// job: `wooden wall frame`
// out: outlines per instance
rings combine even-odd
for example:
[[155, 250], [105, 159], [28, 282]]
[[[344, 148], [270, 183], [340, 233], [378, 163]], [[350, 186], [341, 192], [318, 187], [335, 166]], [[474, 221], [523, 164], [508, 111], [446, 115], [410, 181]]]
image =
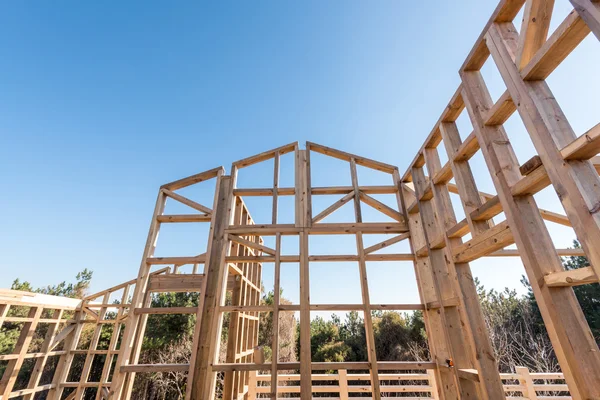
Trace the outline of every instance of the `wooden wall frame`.
[[[395, 166], [307, 141], [305, 150], [295, 142], [234, 162], [228, 176], [223, 166], [166, 184], [160, 188], [137, 278], [78, 301], [12, 291], [0, 291], [0, 323], [24, 323], [14, 353], [0, 357], [9, 364], [0, 380], [0, 398], [32, 397], [45, 390], [49, 399], [82, 399], [88, 389], [94, 391], [96, 399], [129, 399], [136, 373], [173, 370], [188, 372], [187, 399], [213, 400], [217, 372], [224, 372], [223, 399], [257, 399], [257, 381], [271, 383], [268, 389], [261, 385], [259, 392], [277, 400], [282, 370], [298, 370], [300, 400], [313, 400], [313, 370], [335, 370], [341, 399], [348, 399], [348, 371], [368, 371], [368, 394], [378, 400], [382, 397], [381, 379], [392, 371], [420, 370], [432, 385], [424, 389], [436, 399], [504, 399], [506, 390], [488, 337], [469, 263], [483, 257], [521, 257], [562, 371], [572, 399], [600, 399], [600, 353], [572, 289], [575, 285], [598, 284], [600, 275], [600, 165], [600, 123], [577, 137], [545, 80], [591, 32], [600, 40], [600, 1], [570, 0], [574, 10], [549, 34], [554, 0], [501, 0], [459, 71], [461, 83], [403, 175]], [[320, 363], [310, 360], [310, 311], [363, 311], [368, 359], [363, 362]], [[423, 310], [431, 357], [429, 361], [387, 362], [377, 360], [372, 318], [374, 310]], [[162, 365], [138, 363], [148, 314], [188, 313], [197, 315], [191, 364]], [[310, 264], [322, 262], [357, 262], [361, 293], [361, 304], [314, 304], [310, 298]], [[372, 304], [366, 263], [374, 261], [412, 261], [421, 302], [414, 304]], [[300, 361], [279, 362], [279, 335], [272, 337], [272, 361], [255, 360], [260, 312], [274, 313], [274, 332], [278, 332], [279, 312], [296, 312], [300, 317]], [[196, 255], [154, 257], [160, 226], [167, 223], [209, 223], [207, 252]], [[351, 186], [314, 187], [311, 182], [311, 157], [318, 154], [347, 162]], [[517, 112], [538, 154], [520, 166], [503, 124]], [[353, 235], [357, 254], [341, 255], [314, 255], [309, 250], [309, 237], [323, 235]], [[261, 189], [236, 186], [240, 169], [273, 160], [273, 185]], [[299, 263], [300, 302], [295, 305], [281, 304], [279, 293], [282, 263]], [[151, 308], [151, 294], [162, 291], [199, 292], [198, 308]], [[555, 249], [545, 221], [572, 227], [583, 248], [579, 249]], [[271, 223], [256, 225], [243, 198], [250, 196], [272, 197]], [[495, 64], [507, 89], [495, 103], [491, 98], [480, 70], [487, 61]], [[469, 161], [480, 150], [497, 194], [480, 192]], [[182, 195], [179, 190], [204, 181], [214, 182], [214, 199], [211, 208]], [[553, 187], [560, 199], [566, 215], [539, 208], [533, 196], [546, 187]], [[274, 305], [260, 304], [263, 263], [274, 263]], [[27, 389], [13, 390], [19, 368], [28, 357], [37, 359]], [[294, 187], [280, 187], [281, 157], [287, 154], [294, 155]], [[358, 167], [379, 171], [389, 177], [389, 185], [360, 185]], [[40, 352], [33, 354], [27, 350], [39, 322], [51, 324]], [[280, 223], [279, 201], [283, 195], [294, 198], [294, 223]], [[232, 313], [225, 363], [218, 359], [224, 313]], [[515, 373], [524, 396], [536, 398], [532, 375], [522, 369]], [[586, 256], [591, 266], [573, 271], [564, 270], [560, 256]], [[60, 357], [51, 385], [39, 385], [40, 375], [49, 357]], [[331, 224], [323, 220], [351, 201], [354, 211], [352, 220]], [[313, 196], [336, 194], [343, 196], [317, 214], [313, 212]], [[83, 373], [77, 382], [66, 381], [74, 356], [85, 355]], [[106, 356], [100, 382], [87, 381], [92, 362], [97, 355]], [[192, 214], [164, 215], [167, 199], [189, 206]], [[282, 236], [298, 237], [299, 254], [282, 255]], [[98, 339], [104, 324], [114, 325], [108, 350], [97, 350]], [[94, 327], [89, 349], [78, 349], [80, 333], [88, 323]], [[464, 112], [474, 129], [462, 139], [456, 121]], [[385, 216], [390, 222], [366, 222], [365, 204]], [[411, 251], [399, 254], [378, 251], [407, 240]], [[458, 194], [466, 218], [458, 221], [449, 195]], [[365, 237], [374, 233], [391, 235], [377, 244], [365, 246]], [[386, 204], [376, 198], [378, 194], [396, 195], [395, 205]], [[29, 309], [26, 317], [9, 314], [15, 306]], [[523, 8], [523, 22], [519, 32], [512, 22]], [[123, 291], [118, 305], [109, 301], [116, 291]], [[439, 148], [448, 155], [447, 163], [440, 162]], [[227, 290], [232, 291], [232, 305], [225, 304]], [[496, 224], [493, 218], [503, 213], [507, 219]], [[264, 244], [267, 237], [274, 237], [274, 247]], [[182, 272], [183, 265], [192, 265], [191, 273]], [[255, 373], [268, 370], [268, 379]], [[111, 377], [111, 363], [117, 364]], [[121, 346], [116, 344], [122, 331]]]

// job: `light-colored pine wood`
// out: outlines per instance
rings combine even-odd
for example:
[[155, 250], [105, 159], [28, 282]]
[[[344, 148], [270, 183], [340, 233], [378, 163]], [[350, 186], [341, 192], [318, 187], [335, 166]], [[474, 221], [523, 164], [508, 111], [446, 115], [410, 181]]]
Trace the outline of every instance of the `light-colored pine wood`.
[[161, 189], [165, 189], [169, 191], [173, 191], [198, 183], [217, 177], [225, 172], [223, 167], [218, 167], [213, 169], [190, 176], [161, 186]]
[[518, 380], [522, 388], [522, 393], [525, 398], [533, 400], [537, 400], [538, 398], [533, 380], [529, 372], [528, 368], [524, 367], [515, 367], [516, 372], [519, 376]]
[[548, 287], [558, 287], [573, 286], [585, 284], [596, 283], [600, 280], [591, 267], [578, 268], [580, 269], [557, 272], [544, 276], [544, 281]]
[[[462, 77], [465, 88], [465, 99], [470, 117], [478, 133], [479, 140], [485, 144], [482, 148], [484, 155], [510, 227], [531, 283], [535, 282], [552, 272], [560, 272], [563, 268], [535, 203], [528, 196], [512, 197], [511, 186], [522, 178], [518, 168], [518, 161], [502, 127], [486, 127], [483, 123], [479, 110], [485, 110], [491, 103], [491, 99], [479, 72], [463, 72]], [[537, 300], [555, 350], [566, 378], [572, 388], [571, 395], [580, 396], [581, 390], [585, 393], [595, 393], [598, 388], [595, 381], [587, 378], [600, 372], [599, 358], [585, 349], [596, 346], [591, 337], [583, 316], [571, 289], [567, 288], [551, 290], [545, 286], [532, 285]], [[543, 161], [547, 169], [548, 163]]]
[[[437, 364], [442, 365], [449, 359], [454, 359], [444, 308], [438, 312], [427, 308], [424, 312], [424, 318], [428, 336], [428, 342], [432, 360]], [[433, 271], [429, 257], [416, 257], [414, 264], [416, 278], [419, 289], [420, 299], [423, 304], [439, 301], [440, 297], [439, 287], [436, 283]], [[458, 379], [454, 369], [440, 368], [435, 370], [437, 382], [441, 382], [438, 386], [439, 394], [442, 398], [459, 398], [459, 392]], [[426, 245], [425, 231], [421, 228], [422, 224], [420, 215], [407, 213], [410, 230], [410, 242], [412, 252], [416, 248]], [[402, 209], [407, 202], [417, 201], [415, 193], [402, 183], [398, 171], [394, 175], [394, 179], [399, 188], [403, 188], [402, 193], [397, 196], [398, 203]], [[414, 178], [411, 172], [411, 179]]]
[[[458, 289], [456, 293], [458, 309], [464, 321], [465, 341], [474, 353], [469, 361], [475, 366], [481, 377], [478, 387], [481, 398], [488, 399], [504, 398], [504, 394], [501, 381], [498, 374], [498, 367], [489, 336], [481, 327], [486, 325], [480, 305], [478, 292], [472, 277], [470, 266], [465, 262], [449, 262], [449, 270], [457, 277]], [[476, 187], [467, 162], [452, 162], [453, 170], [457, 172], [457, 183], [465, 212], [469, 211], [471, 205], [480, 204], [480, 197]], [[432, 186], [434, 209], [442, 232], [455, 225], [456, 220], [449, 195], [449, 191], [446, 185], [437, 184]], [[454, 156], [454, 149], [460, 148], [460, 138], [454, 123], [442, 123], [440, 128], [449, 156]], [[424, 155], [429, 174], [434, 175], [440, 168], [440, 161], [437, 149], [425, 148]], [[477, 237], [484, 235], [490, 228], [490, 224], [485, 221], [477, 222], [471, 220], [472, 231], [480, 233]], [[448, 254], [463, 246], [461, 239], [455, 238], [446, 238], [445, 243]], [[432, 252], [441, 246], [434, 244], [433, 239], [429, 244], [429, 248]], [[469, 383], [462, 382], [461, 384], [468, 387]], [[447, 302], [442, 301], [442, 306]]]
[[278, 396], [278, 375], [277, 364], [279, 361], [279, 314], [280, 294], [281, 290], [280, 283], [280, 273], [281, 265], [280, 261], [281, 245], [281, 234], [276, 234], [276, 256], [274, 268], [274, 285], [273, 308], [272, 319], [273, 335], [271, 345], [272, 352], [271, 383], [271, 398], [276, 400]]
[[[300, 274], [300, 368], [301, 379], [300, 384], [302, 390], [300, 395], [301, 400], [312, 400], [311, 361], [310, 328], [310, 303], [309, 250], [308, 235], [305, 229], [299, 236]], [[307, 222], [305, 208], [307, 197], [306, 178], [306, 171], [307, 165], [305, 161], [305, 150], [297, 150], [296, 165], [296, 225], [300, 227], [305, 227]]]
[[199, 339], [195, 350], [198, 354], [196, 358], [192, 382], [191, 400], [209, 399], [214, 391], [215, 375], [210, 366], [215, 362], [218, 354], [219, 340], [218, 334], [222, 324], [222, 314], [216, 311], [217, 305], [223, 305], [225, 300], [224, 291], [226, 283], [227, 270], [225, 266], [224, 259], [229, 249], [225, 228], [230, 223], [233, 198], [233, 187], [232, 178], [228, 176], [220, 176], [218, 182], [218, 188], [216, 202], [215, 221], [207, 263], [205, 297], [202, 312]]
[[546, 41], [549, 29], [551, 17], [554, 5], [554, 0], [527, 0], [524, 10], [523, 21], [519, 37], [515, 63], [521, 71], [531, 60]]

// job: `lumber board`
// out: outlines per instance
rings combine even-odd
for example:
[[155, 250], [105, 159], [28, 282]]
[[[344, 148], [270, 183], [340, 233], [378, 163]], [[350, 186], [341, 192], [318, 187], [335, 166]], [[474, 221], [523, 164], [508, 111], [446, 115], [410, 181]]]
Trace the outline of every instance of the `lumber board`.
[[134, 365], [121, 366], [120, 371], [123, 373], [129, 373], [133, 372], [144, 373], [169, 372], [187, 372], [189, 369], [189, 364], [138, 364]]
[[392, 174], [396, 168], [395, 166], [356, 155], [338, 150], [311, 142], [306, 142], [306, 149], [312, 151], [350, 162], [351, 159], [355, 159], [356, 164], [383, 172]]
[[600, 123], [599, 123], [565, 147], [561, 150], [561, 154], [565, 160], [587, 160], [597, 155], [600, 151]]
[[225, 169], [221, 166], [213, 169], [183, 178], [176, 181], [165, 184], [161, 186], [161, 189], [165, 189], [171, 191], [177, 190], [204, 181], [214, 178], [221, 174], [225, 174]]
[[584, 267], [578, 269], [561, 271], [550, 274], [544, 277], [545, 284], [549, 287], [561, 287], [582, 285], [585, 284], [597, 283], [600, 281], [591, 267]]
[[556, 29], [531, 60], [525, 68], [520, 72], [524, 79], [531, 81], [546, 79], [587, 36], [590, 32], [590, 29], [577, 12], [574, 9]]
[[211, 216], [207, 214], [183, 214], [181, 215], [163, 215], [157, 216], [158, 222], [165, 223], [183, 223], [204, 222], [211, 222]]
[[275, 154], [283, 155], [294, 151], [298, 147], [298, 142], [295, 142], [270, 150], [236, 161], [231, 164], [239, 169], [253, 165], [273, 158], [277, 155]]
[[514, 239], [508, 223], [509, 222], [505, 221], [480, 234], [463, 244], [455, 247], [453, 255], [454, 261], [458, 263], [463, 262], [468, 262], [472, 261], [503, 248], [514, 243]]
[[486, 125], [501, 125], [505, 123], [512, 115], [516, 110], [516, 106], [513, 101], [507, 89], [496, 102], [492, 108], [487, 112], [484, 118]]

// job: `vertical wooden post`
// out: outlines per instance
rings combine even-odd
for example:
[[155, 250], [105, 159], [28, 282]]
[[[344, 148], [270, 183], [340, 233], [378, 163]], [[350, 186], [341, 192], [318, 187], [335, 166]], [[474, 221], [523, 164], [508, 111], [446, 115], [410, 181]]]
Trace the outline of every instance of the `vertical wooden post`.
[[534, 385], [533, 381], [530, 375], [529, 369], [525, 367], [516, 367], [516, 372], [519, 376], [519, 383], [523, 388], [522, 393], [524, 397], [530, 400], [536, 400], [538, 399], [536, 391]]
[[371, 378], [371, 384], [373, 400], [381, 400], [380, 385], [376, 353], [376, 349], [373, 326], [367, 273], [362, 232], [356, 232], [356, 238], [357, 250], [359, 257], [359, 273], [361, 281], [361, 288], [364, 316], [366, 343], [369, 366]]
[[[273, 301], [272, 324], [273, 334], [271, 346], [272, 351], [271, 364], [271, 398], [276, 400], [278, 395], [278, 369], [277, 365], [279, 361], [279, 322], [280, 290], [280, 272], [281, 266], [280, 262], [281, 252], [281, 233], [276, 233], [274, 276], [274, 292]], [[280, 168], [280, 153], [276, 152], [274, 160], [273, 193], [273, 207], [272, 224], [277, 224], [277, 214], [278, 210], [277, 206]]]
[[[411, 204], [417, 200], [414, 192], [403, 186], [397, 170], [394, 174], [394, 181], [401, 194], [398, 198], [398, 202], [408, 219], [410, 234], [410, 243], [411, 251], [415, 256], [414, 268], [421, 302], [426, 305], [440, 302], [440, 294], [434, 276], [429, 257], [416, 255], [416, 250], [427, 244], [424, 230], [419, 215], [415, 213], [407, 213], [406, 204]], [[431, 357], [438, 365], [443, 365], [447, 359], [453, 358], [451, 345], [445, 317], [444, 308], [434, 309], [427, 307], [423, 311]], [[440, 384], [438, 393], [441, 399], [459, 399], [458, 377], [455, 369], [442, 367], [435, 369], [436, 378]]]
[[[150, 226], [134, 291], [122, 339], [120, 348], [115, 367], [115, 371], [109, 394], [109, 398], [120, 399], [126, 379], [126, 374], [120, 373], [120, 368], [129, 364], [133, 349], [135, 345], [136, 334], [140, 315], [134, 312], [135, 308], [142, 308], [144, 305], [146, 290], [149, 279], [150, 267], [147, 263], [147, 258], [152, 257], [156, 247], [160, 226], [157, 217], [163, 213], [166, 203], [166, 196], [162, 188], [158, 194], [157, 199]], [[124, 397], [128, 397], [130, 393], [125, 393]]]
[[277, 365], [279, 361], [279, 316], [280, 294], [280, 271], [281, 241], [281, 233], [276, 233], [276, 243], [275, 251], [276, 249], [274, 272], [274, 295], [273, 302], [272, 325], [273, 332], [272, 343], [271, 377], [271, 399], [277, 399], [278, 389], [278, 370]]
[[256, 400], [256, 394], [257, 380], [256, 375], [257, 377], [257, 372], [255, 371], [250, 371], [249, 374], [248, 386], [247, 399], [245, 400]]
[[[356, 239], [357, 252], [359, 260], [359, 272], [361, 283], [361, 290], [364, 316], [366, 343], [368, 360], [370, 368], [372, 394], [374, 400], [380, 400], [381, 396], [377, 364], [376, 349], [373, 328], [371, 308], [366, 264], [362, 232], [356, 232]], [[353, 156], [350, 160], [350, 167], [351, 177], [354, 193], [355, 218], [357, 223], [362, 223], [362, 217], [356, 160]]]
[[192, 384], [191, 400], [203, 400], [212, 398], [215, 384], [215, 373], [211, 368], [218, 355], [222, 317], [219, 307], [224, 304], [225, 296], [224, 296], [228, 270], [225, 260], [229, 247], [229, 243], [227, 239], [225, 230], [230, 223], [232, 207], [233, 189], [231, 176], [220, 176], [218, 180], [218, 203], [213, 212], [215, 219], [214, 229], [211, 240], [210, 253], [205, 273], [206, 287], [198, 343], [194, 351], [198, 353], [195, 362]]
[[[448, 259], [448, 267], [457, 278], [458, 288], [457, 293], [460, 305], [459, 310], [463, 316], [465, 340], [468, 341], [474, 353], [471, 357], [471, 362], [476, 366], [479, 373], [479, 388], [483, 399], [505, 399], [503, 387], [498, 372], [498, 367], [487, 330], [478, 295], [472, 275], [470, 265], [466, 263], [455, 263], [450, 253]], [[446, 184], [435, 184], [431, 178], [433, 201], [438, 224], [441, 225], [443, 235], [449, 254], [455, 246], [462, 244], [462, 240], [458, 238], [449, 238], [445, 232], [456, 224], [456, 220], [448, 189]], [[450, 161], [453, 167], [459, 174], [456, 180], [459, 188], [465, 196], [464, 204], [474, 201], [478, 205], [479, 195], [475, 195], [476, 187], [467, 162], [456, 166]], [[423, 153], [430, 177], [434, 177], [442, 169], [437, 148], [426, 148]], [[465, 213], [475, 235], [489, 229], [490, 224], [485, 221], [472, 221], [469, 214], [469, 208], [465, 208]], [[449, 125], [440, 128], [442, 135], [450, 139], [452, 132], [456, 135], [453, 141], [460, 142], [457, 130], [451, 130]], [[455, 152], [448, 152], [448, 157], [452, 161]], [[461, 188], [465, 182], [470, 190]]]
[[431, 395], [432, 399], [436, 400], [440, 400], [439, 391], [436, 375], [434, 370], [427, 370], [428, 379], [429, 385], [431, 388]]
[[307, 214], [306, 210], [308, 198], [307, 187], [307, 169], [306, 154], [307, 150], [299, 150], [296, 148], [295, 200], [296, 208], [296, 227], [303, 228], [299, 235], [300, 277], [300, 368], [301, 400], [312, 400], [311, 336], [310, 327], [310, 294], [309, 261], [308, 257], [309, 253], [308, 233], [303, 229], [307, 227]]
[[[240, 353], [241, 339], [244, 322], [240, 316], [242, 314], [238, 311], [234, 311], [230, 313], [228, 333], [226, 356], [225, 361], [229, 363], [236, 363], [236, 356]], [[224, 372], [223, 398], [234, 398], [234, 392], [239, 389], [239, 381], [237, 386], [236, 381], [239, 373], [231, 371]], [[231, 296], [231, 303], [238, 306], [242, 305], [245, 292], [245, 283], [241, 276], [236, 276], [236, 278]], [[243, 212], [242, 204], [240, 198], [234, 199], [235, 204], [233, 214], [233, 225], [243, 225], [242, 219], [246, 217]], [[232, 241], [231, 244], [230, 254], [240, 256], [245, 255], [247, 251], [246, 247]]]
[[339, 369], [341, 370], [338, 370], [339, 392], [340, 396], [340, 400], [348, 400], [349, 398], [348, 391], [348, 387], [347, 370], [343, 369]]
[[[461, 302], [456, 285], [457, 278], [456, 273], [448, 259], [452, 257], [448, 248], [436, 249], [432, 248], [431, 243], [446, 234], [436, 220], [436, 214], [431, 199], [426, 200], [423, 197], [430, 183], [425, 175], [422, 167], [413, 167], [412, 175], [419, 207], [419, 214], [426, 244], [432, 273], [434, 287], [437, 292], [438, 311], [443, 317], [444, 323], [452, 350], [450, 358], [456, 368], [474, 368], [474, 363], [472, 358], [473, 350], [473, 345], [465, 333], [464, 326], [466, 322], [461, 317], [462, 312], [459, 308]], [[462, 378], [459, 382], [459, 388], [462, 398], [481, 398], [478, 384]], [[441, 368], [448, 368], [446, 360], [436, 360]], [[450, 218], [446, 214], [443, 218]]]

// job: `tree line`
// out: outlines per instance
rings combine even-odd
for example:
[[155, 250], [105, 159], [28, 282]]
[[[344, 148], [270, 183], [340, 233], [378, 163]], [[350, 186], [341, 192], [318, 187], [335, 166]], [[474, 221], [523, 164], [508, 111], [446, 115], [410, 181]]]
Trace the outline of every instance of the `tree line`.
[[[529, 282], [524, 276], [521, 282], [527, 288], [526, 295], [519, 295], [516, 290], [506, 289], [502, 291], [487, 289], [476, 279], [479, 298], [490, 337], [501, 372], [513, 372], [515, 366], [525, 366], [534, 371], [559, 371], [559, 366]], [[411, 312], [377, 311], [372, 313], [377, 360], [393, 361], [426, 360], [430, 358], [423, 315], [421, 311]], [[311, 360], [324, 362], [367, 361], [364, 319], [360, 312], [353, 311], [341, 316], [335, 313], [329, 318], [317, 317], [311, 320]], [[190, 363], [195, 314], [149, 315], [139, 363]], [[183, 399], [187, 382], [185, 373], [137, 374], [132, 399]], [[299, 325], [293, 313], [279, 313], [279, 362], [292, 362], [299, 359]], [[34, 289], [27, 281], [15, 280], [11, 289], [82, 298], [89, 287], [93, 272], [85, 270], [77, 275], [75, 284], [63, 282], [55, 286]], [[573, 287], [596, 341], [600, 343], [600, 285], [593, 284]], [[198, 293], [157, 293], [152, 296], [152, 307], [197, 307]], [[259, 345], [263, 348], [266, 360], [270, 362], [272, 355], [271, 344], [274, 326], [271, 313], [261, 313], [259, 323]], [[18, 323], [6, 323], [0, 331], [0, 354], [8, 354], [14, 346], [20, 328]], [[562, 260], [566, 270], [570, 270], [589, 266], [586, 257], [567, 257]], [[225, 314], [221, 339], [221, 361], [224, 361], [229, 324], [229, 314]], [[77, 380], [84, 361], [75, 359], [69, 380]], [[83, 330], [80, 348], [84, 348], [91, 337], [92, 325]], [[103, 330], [99, 346], [108, 345], [111, 326]], [[92, 366], [90, 381], [98, 380], [102, 366]], [[262, 304], [273, 305], [273, 292], [263, 293]], [[289, 304], [282, 289], [280, 302]], [[221, 389], [222, 375], [216, 388]], [[32, 346], [42, 346], [40, 340]], [[26, 374], [21, 374], [19, 379], [25, 379]], [[579, 243], [575, 241], [574, 246], [579, 249]]]

